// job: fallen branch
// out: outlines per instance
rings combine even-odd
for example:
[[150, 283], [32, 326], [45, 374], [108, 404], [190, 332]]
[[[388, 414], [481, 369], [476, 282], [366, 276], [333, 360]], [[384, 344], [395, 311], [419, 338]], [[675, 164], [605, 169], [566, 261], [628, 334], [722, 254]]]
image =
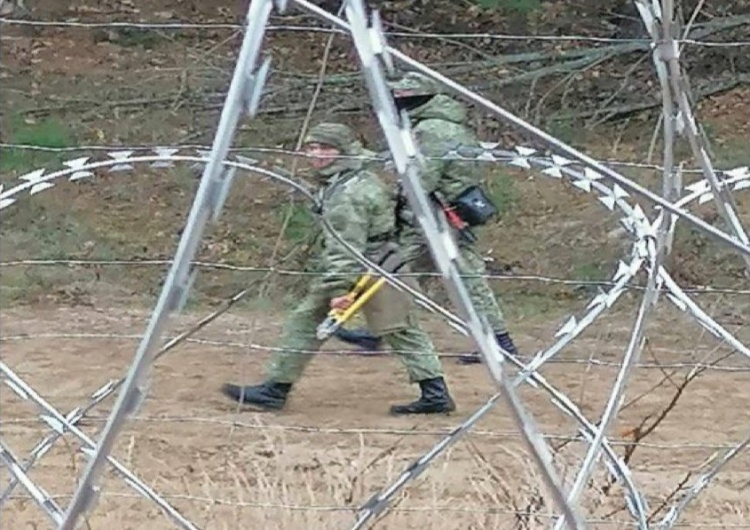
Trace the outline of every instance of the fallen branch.
[[682, 491], [693, 476], [693, 472], [688, 472], [685, 477], [681, 480], [672, 492], [664, 499], [660, 505], [653, 510], [652, 514], [648, 517], [647, 521], [651, 523], [659, 512], [661, 512], [668, 504], [672, 500]]
[[[709, 369], [735, 353], [730, 352], [707, 364], [700, 363], [688, 373], [680, 383], [675, 382], [674, 377], [679, 370], [677, 367], [670, 372], [663, 370], [663, 377], [653, 386], [639, 395], [633, 398], [623, 405], [621, 412], [627, 409], [658, 388], [668, 382], [674, 385], [676, 389], [667, 405], [657, 413], [651, 413], [641, 420], [638, 425], [626, 431], [623, 436], [630, 437], [632, 441], [626, 445], [622, 463], [629, 466], [636, 449], [642, 441], [654, 431], [674, 409], [688, 385], [700, 375]], [[605, 496], [609, 495], [615, 483], [615, 478], [609, 475], [600, 490]], [[580, 435], [560, 442], [554, 449], [555, 454], [569, 444], [583, 439]], [[536, 507], [533, 498], [528, 507], [529, 511]], [[615, 514], [628, 508], [623, 505], [612, 513]], [[647, 342], [645, 348], [651, 352], [653, 359], [658, 362]], [[658, 510], [651, 514], [650, 518], [656, 517]], [[600, 428], [600, 421], [594, 424]], [[677, 492], [682, 487], [678, 485]], [[664, 504], [669, 503], [669, 497]], [[707, 355], [712, 355], [715, 350]]]
[[[110, 110], [126, 108], [155, 107], [171, 108], [180, 97], [180, 93], [174, 93], [165, 97], [155, 98], [139, 98], [127, 100], [107, 101], [100, 102], [99, 106]], [[28, 109], [20, 112], [36, 118], [44, 117], [56, 112], [80, 112], [92, 109], [91, 101], [72, 101], [67, 104]], [[217, 110], [222, 108], [225, 103], [207, 103], [205, 98], [199, 97], [190, 97], [182, 100], [181, 107], [196, 110]], [[259, 110], [258, 115], [296, 114], [307, 111], [308, 104], [299, 104], [301, 105], [289, 106], [264, 107]], [[352, 107], [343, 110], [359, 110], [359, 107]]]
[[592, 121], [607, 107], [622, 93], [629, 84], [630, 80], [630, 76], [636, 69], [640, 68], [642, 63], [649, 57], [649, 54], [644, 54], [633, 64], [629, 67], [616, 91], [615, 91], [601, 104], [599, 108], [594, 114], [586, 125], [586, 129], [593, 129], [608, 119], [606, 117], [593, 122]]
[[[681, 382], [678, 383], [672, 379], [679, 369], [675, 369], [668, 373], [663, 370], [664, 376], [656, 386], [660, 386], [667, 381], [676, 386], [675, 392], [667, 404], [656, 416], [650, 424], [646, 426], [647, 421], [655, 414], [649, 414], [635, 427], [626, 432], [625, 436], [631, 437], [632, 441], [626, 446], [623, 458], [624, 464], [629, 465], [635, 451], [646, 437], [653, 433], [656, 429], [674, 409], [689, 384], [711, 367], [716, 365], [735, 353], [731, 351], [708, 364], [698, 366], [689, 372]], [[629, 404], [635, 403], [643, 397], [651, 393], [654, 389], [650, 390], [631, 400]], [[615, 482], [610, 478], [603, 491], [607, 493]], [[659, 362], [653, 354], [654, 361]]]
[[590, 55], [574, 60], [541, 68], [515, 76], [508, 78], [504, 78], [487, 84], [483, 87], [504, 88], [512, 85], [530, 82], [536, 82], [545, 77], [557, 74], [569, 74], [576, 71], [581, 70], [595, 63], [612, 59], [617, 54], [590, 54]]
[[[638, 103], [626, 104], [613, 107], [601, 118], [594, 125], [630, 117], [636, 114], [656, 108], [661, 106], [661, 100], [653, 99], [655, 100]], [[750, 84], [750, 75], [743, 74], [734, 78], [717, 83], [710, 87], [698, 90], [695, 99], [699, 101], [708, 97], [712, 96], [732, 90], [744, 84]], [[591, 118], [601, 113], [601, 109], [596, 110], [582, 111], [577, 113], [567, 114], [563, 116], [553, 116], [549, 119], [554, 122], [566, 121]]]
[[[476, 75], [502, 66], [556, 62], [533, 70], [478, 85], [472, 85], [473, 89], [498, 89], [525, 83], [535, 83], [544, 78], [558, 74], [569, 74], [592, 64], [635, 52], [650, 50], [650, 42], [642, 41], [583, 49], [557, 50], [506, 55], [491, 59], [467, 63], [446, 63], [440, 68], [443, 73], [454, 78], [469, 73]], [[195, 109], [214, 110], [220, 109], [227, 93], [223, 92], [192, 96], [188, 99], [182, 99], [184, 95], [178, 91], [161, 97], [149, 97], [121, 100], [100, 97], [99, 107], [115, 109], [123, 108], [177, 105]], [[363, 112], [365, 107], [356, 104], [357, 87], [364, 92], [359, 73], [352, 73], [327, 76], [322, 84], [352, 89], [352, 103], [338, 110], [345, 112]], [[738, 27], [750, 23], [750, 15], [716, 20], [701, 26], [689, 37], [693, 40], [699, 40], [717, 32]], [[620, 119], [661, 106], [661, 101], [655, 100], [617, 106], [609, 109], [597, 123]], [[56, 112], [76, 112], [92, 109], [92, 99], [69, 101], [62, 105], [40, 106], [23, 112], [29, 116], [43, 117]], [[294, 74], [295, 80], [286, 82], [283, 86], [271, 86], [263, 97], [270, 97], [275, 93], [287, 91], [295, 93], [321, 82], [317, 77]], [[743, 74], [698, 93], [696, 100], [727, 91], [748, 82], [748, 76]], [[307, 109], [307, 105], [289, 106], [282, 105], [275, 107], [264, 107], [260, 114], [294, 114]], [[594, 118], [602, 114], [602, 109], [576, 113], [573, 118]], [[552, 117], [553, 122], [571, 118], [567, 117]], [[205, 102], [214, 98], [218, 101], [214, 104]], [[342, 98], [339, 92], [335, 98]]]

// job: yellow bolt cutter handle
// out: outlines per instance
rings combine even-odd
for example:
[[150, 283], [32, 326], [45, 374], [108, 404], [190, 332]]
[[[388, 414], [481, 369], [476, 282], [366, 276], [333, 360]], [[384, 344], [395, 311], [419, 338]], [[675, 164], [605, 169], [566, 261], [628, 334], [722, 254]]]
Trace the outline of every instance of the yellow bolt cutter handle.
[[321, 341], [329, 338], [365, 304], [382, 286], [386, 282], [385, 278], [380, 278], [373, 284], [358, 296], [357, 295], [371, 279], [371, 275], [369, 273], [362, 276], [358, 281], [355, 286], [346, 296], [354, 302], [347, 309], [343, 310], [335, 308], [330, 311], [327, 318], [317, 327], [316, 337]]

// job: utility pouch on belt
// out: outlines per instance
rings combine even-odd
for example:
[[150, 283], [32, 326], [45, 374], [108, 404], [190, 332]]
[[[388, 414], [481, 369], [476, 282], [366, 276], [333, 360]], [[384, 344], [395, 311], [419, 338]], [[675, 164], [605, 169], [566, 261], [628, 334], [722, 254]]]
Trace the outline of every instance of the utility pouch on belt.
[[498, 210], [491, 200], [480, 186], [472, 185], [466, 189], [453, 200], [450, 204], [460, 218], [470, 227], [481, 226], [485, 224], [498, 214]]
[[438, 205], [444, 214], [448, 223], [457, 233], [460, 237], [470, 244], [476, 243], [477, 239], [471, 230], [469, 225], [463, 218], [459, 216], [454, 207], [448, 203], [440, 192], [436, 190], [430, 194], [431, 199]]

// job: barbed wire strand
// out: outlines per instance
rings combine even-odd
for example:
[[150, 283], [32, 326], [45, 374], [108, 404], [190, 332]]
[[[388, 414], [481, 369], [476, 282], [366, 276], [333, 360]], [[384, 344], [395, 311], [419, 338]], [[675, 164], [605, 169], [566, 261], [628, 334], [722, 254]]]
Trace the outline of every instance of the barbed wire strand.
[[[84, 174], [86, 169], [91, 169], [105, 165], [117, 165], [117, 167], [133, 167], [123, 162], [134, 162], [138, 160], [153, 161], [166, 158], [162, 157], [143, 157], [139, 159], [127, 158], [127, 153], [110, 153], [115, 159], [107, 162], [93, 162], [86, 165], [84, 158], [65, 163], [71, 168], [44, 176], [36, 175], [32, 182], [27, 182], [0, 194], [0, 197], [11, 197], [13, 193], [19, 192], [26, 189], [34, 189], [40, 186], [50, 186], [50, 180], [69, 173], [74, 176]], [[628, 269], [632, 272], [624, 271], [625, 275], [620, 274], [619, 268], [617, 276], [620, 278], [613, 288], [618, 291], [623, 290], [627, 283], [625, 279], [629, 279], [637, 268], [632, 266]], [[240, 167], [271, 177], [273, 173], [255, 167], [249, 166], [245, 163], [234, 163], [226, 160], [225, 164], [237, 164], [231, 167]], [[576, 177], [582, 176], [565, 167], [557, 168], [552, 161], [549, 168]], [[418, 302], [425, 303], [431, 303], [427, 298], [407, 286], [405, 290], [416, 297]], [[621, 208], [625, 208], [625, 214], [630, 215], [636, 214], [636, 210], [630, 210], [620, 201], [616, 201], [616, 205]], [[609, 189], [594, 181], [590, 186], [609, 194]], [[192, 157], [178, 157], [173, 155], [165, 159], [180, 160], [196, 160]], [[283, 177], [277, 176], [280, 181], [286, 184], [297, 185]], [[531, 158], [527, 159], [536, 163], [542, 162], [542, 167], [547, 167], [544, 161]], [[692, 196], [693, 199], [698, 196], [697, 190]], [[395, 286], [405, 288], [396, 281]], [[440, 313], [442, 308], [432, 307]], [[363, 257], [359, 256], [358, 259], [366, 261]], [[324, 227], [330, 231], [332, 227]], [[685, 201], [692, 197], [688, 196]], [[389, 275], [385, 276], [389, 280]]]
[[[115, 340], [138, 341], [142, 339], [142, 335], [133, 334], [97, 333], [40, 333], [36, 334], [11, 335], [0, 336], [0, 342], [13, 342], [43, 340]], [[213, 339], [185, 338], [193, 332], [189, 330], [182, 334], [172, 337], [165, 337], [171, 343], [178, 340], [182, 343], [238, 349], [243, 351], [252, 350], [269, 353], [283, 350], [278, 347], [252, 342], [241, 342]], [[643, 369], [678, 369], [691, 370], [697, 368], [712, 371], [733, 373], [750, 371], [750, 365], [724, 365], [720, 366], [701, 362], [640, 362], [635, 365]], [[622, 368], [621, 362], [603, 360], [592, 356], [577, 358], [550, 357], [545, 363], [562, 365], [571, 364], [589, 364], [593, 367], [610, 368]], [[296, 353], [314, 356], [320, 355], [324, 357], [359, 356], [372, 357], [387, 356], [387, 353], [375, 352], [362, 353], [358, 350], [337, 349], [333, 350], [319, 350], [283, 349]], [[442, 358], [456, 358], [465, 355], [465, 350], [437, 350], [435, 354]], [[525, 364], [532, 363], [537, 357], [519, 355], [515, 358]], [[394, 350], [394, 352], [416, 355], [426, 355], [422, 352], [407, 350]]]
[[[353, 508], [349, 506], [281, 503], [235, 500], [205, 496], [182, 494], [166, 494], [165, 498], [175, 501], [187, 501], [218, 505], [257, 509], [267, 509], [297, 511], [324, 512], [352, 512]], [[429, 505], [425, 506], [400, 506], [392, 508], [394, 512], [405, 513], [420, 513], [424, 512], [482, 514], [511, 515], [531, 516], [552, 519], [552, 515], [543, 513], [519, 510], [511, 510], [506, 507], [468, 507], [454, 506]], [[750, 523], [686, 522], [681, 522], [675, 526], [689, 528], [750, 528]], [[620, 527], [634, 527], [633, 521], [610, 518], [604, 519], [592, 517], [588, 522], [599, 525], [616, 525]], [[139, 499], [137, 495], [118, 492], [103, 492], [100, 496], [127, 499]], [[69, 494], [60, 493], [51, 496], [56, 499], [66, 499], [71, 498]]]
[[[624, 44], [636, 43], [650, 45], [652, 40], [645, 38], [630, 39], [626, 38], [601, 37], [582, 35], [523, 35], [488, 33], [450, 33], [385, 31], [385, 36], [407, 39], [438, 39], [496, 41], [508, 40], [513, 41], [585, 42]], [[20, 26], [51, 27], [84, 28], [126, 28], [164, 30], [173, 29], [241, 30], [244, 26], [240, 24], [222, 23], [153, 22], [98, 22], [52, 21], [0, 18], [0, 24]], [[291, 25], [268, 25], [268, 31], [275, 32], [335, 33], [348, 36], [348, 31], [335, 28]], [[678, 43], [685, 45], [709, 47], [739, 47], [750, 46], [750, 41], [712, 41], [689, 39], [679, 39]], [[740, 26], [750, 22], [743, 19], [733, 25]]]
[[[589, 156], [531, 124], [500, 106], [420, 62], [392, 47], [384, 44], [383, 53], [387, 53], [390, 60], [430, 78], [443, 86], [449, 91], [458, 95], [463, 99], [471, 101], [511, 125], [520, 129], [540, 142], [582, 164], [588, 169], [598, 174], [599, 178], [605, 178], [626, 191], [634, 194], [667, 211], [713, 238], [719, 240], [744, 256], [750, 256], [750, 246], [736, 239], [726, 232], [717, 229], [700, 218], [676, 207], [662, 197], [634, 181], [604, 165], [597, 160]], [[350, 25], [338, 17], [304, 0], [294, 0], [298, 6], [304, 5], [307, 10], [327, 21], [336, 23], [342, 29], [351, 30]]]
[[[14, 149], [55, 153], [90, 151], [153, 151], [157, 149], [172, 149], [206, 151], [210, 150], [210, 146], [201, 144], [147, 145], [85, 145], [65, 147], [51, 147], [32, 144], [14, 143], [6, 143], [0, 142], [0, 149]], [[292, 156], [306, 158], [310, 156], [305, 153], [278, 147], [244, 146], [230, 148], [229, 152], [234, 153], [250, 152]], [[663, 171], [663, 166], [651, 163], [622, 161], [615, 159], [603, 159], [603, 163], [613, 167], [624, 167], [638, 169], [646, 169], [656, 171]], [[344, 159], [383, 160], [381, 156], [349, 155], [336, 155], [331, 158]], [[703, 170], [699, 168], [686, 167], [681, 170], [683, 174], [702, 174]], [[452, 158], [445, 156], [426, 156], [425, 160], [447, 160]]]
[[0, 439], [0, 462], [2, 462], [11, 474], [11, 478], [21, 484], [28, 493], [37, 503], [56, 526], [62, 521], [62, 509], [57, 503], [45, 490], [34, 483], [22, 468], [15, 456], [2, 439]]
[[[41, 266], [93, 267], [106, 266], [161, 266], [170, 265], [173, 261], [164, 259], [125, 259], [119, 260], [77, 259], [40, 259], [16, 260], [0, 262], [0, 267]], [[579, 287], [612, 287], [617, 283], [610, 280], [595, 280], [567, 279], [558, 277], [539, 275], [507, 274], [488, 273], [483, 275], [469, 274], [462, 274], [461, 278], [484, 278], [492, 280], [567, 285]], [[320, 276], [320, 272], [270, 267], [263, 267], [236, 265], [224, 262], [194, 261], [192, 265], [199, 267], [237, 272], [273, 273], [282, 276]], [[713, 294], [746, 295], [750, 294], [750, 289], [740, 289], [718, 288], [706, 285], [697, 285], [681, 290], [689, 294]], [[427, 278], [440, 278], [439, 273], [429, 272], [411, 272], [409, 273], [395, 273], [393, 277], [400, 278], [420, 277]], [[623, 289], [637, 291], [643, 291], [647, 287], [636, 284], [629, 284]], [[343, 271], [355, 275], [360, 271]], [[491, 263], [494, 258], [484, 258]], [[659, 287], [660, 292], [668, 289]]]
[[711, 482], [722, 469], [743, 450], [750, 445], [750, 436], [747, 436], [745, 439], [725, 452], [714, 464], [710, 469], [701, 475], [690, 489], [679, 501], [672, 505], [659, 524], [659, 527], [668, 530], [675, 526], [680, 515], [687, 507]]
[[[394, 58], [423, 73], [478, 103], [510, 122], [515, 124], [548, 143], [567, 153], [622, 185], [675, 214], [679, 215], [684, 220], [690, 220], [691, 224], [722, 240], [743, 253], [747, 253], [749, 249], [732, 239], [725, 233], [720, 235], [710, 227], [706, 226], [699, 220], [678, 209], [658, 196], [636, 186], [626, 178], [613, 172], [587, 157], [521, 120], [512, 114], [480, 97], [470, 91], [433, 71], [417, 61], [411, 59], [383, 43], [383, 47]], [[406, 474], [418, 474], [429, 458], [441, 450], [440, 446], [435, 446], [432, 451], [415, 462], [411, 467], [415, 473], [408, 469]], [[296, 5], [305, 6], [306, 10], [319, 15], [327, 20], [333, 21], [337, 18], [303, 0], [295, 0]], [[377, 502], [413, 477], [406, 477], [402, 476], [389, 489], [373, 497], [372, 501]], [[338, 19], [339, 26], [346, 29], [352, 28], [344, 22]], [[652, 278], [656, 278], [658, 267], [653, 267], [651, 271]], [[477, 334], [475, 338], [480, 346], [484, 346]], [[373, 513], [373, 507], [366, 505], [368, 512]], [[567, 503], [563, 500], [561, 505], [569, 507]], [[491, 407], [492, 403], [488, 402], [486, 407]], [[427, 230], [428, 226], [423, 225], [423, 229]], [[403, 173], [403, 169], [398, 172]]]
[[[154, 355], [154, 361], [158, 359], [228, 311], [247, 294], [248, 290], [241, 290], [224, 302], [221, 307], [197, 322], [186, 331], [167, 341], [161, 349]], [[84, 416], [94, 407], [119, 389], [125, 381], [124, 377], [114, 382], [108, 382], [90, 396], [90, 400], [85, 406], [76, 408], [68, 412], [65, 416], [71, 426], [77, 425]], [[50, 431], [31, 451], [28, 458], [22, 464], [21, 469], [24, 473], [31, 469], [41, 456], [45, 454], [59, 438], [67, 432], [66, 424]], [[0, 496], [0, 507], [11, 494], [18, 482], [12, 480]]]
[[[276, 431], [302, 433], [314, 435], [330, 435], [353, 436], [369, 435], [378, 436], [414, 436], [444, 436], [451, 433], [452, 429], [404, 429], [390, 428], [322, 427], [303, 425], [250, 423], [234, 419], [218, 419], [214, 417], [153, 415], [155, 416], [133, 415], [133, 421], [147, 423], [192, 423], [225, 426], [232, 426], [250, 430]], [[637, 446], [645, 448], [668, 451], [683, 450], [706, 450], [720, 451], [736, 449], [737, 445], [732, 443], [682, 442], [659, 442], [635, 441], [631, 438], [614, 438], [609, 438], [611, 446], [624, 447]], [[520, 435], [517, 431], [497, 431], [476, 428], [471, 431], [472, 436], [507, 439], [518, 439]], [[551, 441], [574, 443], [590, 443], [580, 435], [544, 433], [541, 435]], [[3, 426], [38, 424], [38, 420], [27, 418], [3, 418]], [[86, 422], [97, 423], [106, 422], [107, 415], [88, 414], [86, 418]], [[85, 396], [68, 396], [72, 399], [85, 399]], [[644, 464], [651, 468], [654, 464]], [[149, 437], [145, 433], [139, 436]], [[6, 431], [10, 435], [14, 432]]]
[[[42, 417], [50, 427], [60, 430], [64, 427], [82, 442], [83, 446], [79, 450], [88, 455], [97, 448], [97, 444], [92, 439], [77, 427], [71, 424], [66, 417], [53, 407], [2, 361], [0, 361], [0, 372], [6, 385], [21, 399], [33, 402], [42, 412]], [[177, 510], [151, 488], [111, 456], [107, 456], [107, 460], [119, 474], [126, 478], [125, 482], [137, 491], [151, 500], [176, 524], [184, 530], [199, 530]], [[44, 493], [37, 488], [35, 496], [40, 496]], [[18, 475], [15, 477], [20, 481], [22, 476]], [[46, 501], [43, 506], [50, 504]]]

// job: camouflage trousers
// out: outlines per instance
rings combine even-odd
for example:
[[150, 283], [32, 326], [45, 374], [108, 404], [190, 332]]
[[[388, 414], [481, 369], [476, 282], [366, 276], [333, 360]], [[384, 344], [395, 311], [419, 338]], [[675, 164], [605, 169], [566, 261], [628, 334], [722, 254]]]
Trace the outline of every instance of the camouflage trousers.
[[[473, 245], [461, 242], [459, 246], [459, 257], [457, 263], [459, 273], [462, 277], [472, 302], [479, 315], [484, 317], [495, 333], [507, 333], [507, 327], [505, 319], [499, 303], [485, 276], [486, 270], [484, 261]], [[421, 232], [417, 233], [415, 229], [407, 228], [400, 240], [401, 248], [404, 258], [410, 265], [411, 270], [417, 273], [436, 272], [436, 268], [433, 262], [429, 249], [423, 239]], [[427, 278], [419, 277], [419, 284], [423, 292], [427, 292]]]
[[[319, 350], [321, 343], [316, 336], [316, 328], [328, 315], [331, 296], [322, 285], [315, 283], [300, 304], [288, 314], [284, 322], [280, 346], [274, 353], [267, 367], [267, 378], [271, 381], [281, 383], [293, 383], [299, 379], [315, 353]], [[415, 311], [410, 311], [406, 317], [404, 325], [399, 328], [374, 333], [390, 346], [405, 368], [411, 383], [443, 376], [442, 364], [437, 356], [429, 336], [420, 328]]]

